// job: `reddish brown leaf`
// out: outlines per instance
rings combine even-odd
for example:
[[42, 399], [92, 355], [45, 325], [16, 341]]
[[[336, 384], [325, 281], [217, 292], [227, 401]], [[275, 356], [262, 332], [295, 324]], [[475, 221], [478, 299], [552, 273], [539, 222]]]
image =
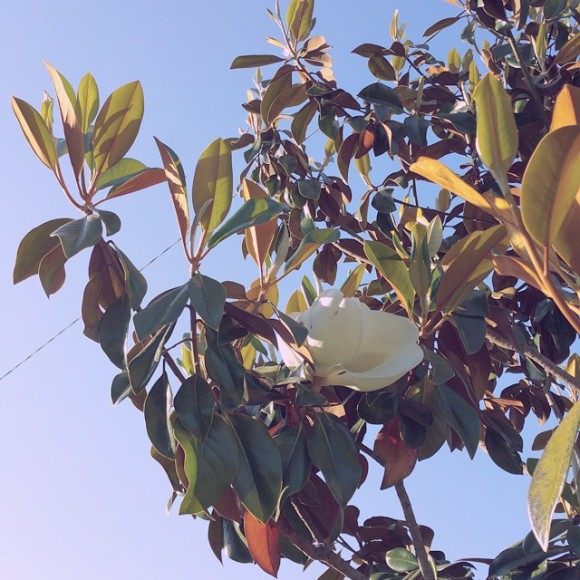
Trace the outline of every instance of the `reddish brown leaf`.
[[280, 557], [279, 532], [276, 524], [271, 521], [267, 523], [263, 523], [256, 519], [250, 512], [246, 512], [244, 516], [244, 531], [248, 544], [249, 551], [256, 562], [265, 572], [272, 576], [276, 577], [280, 566]]
[[403, 441], [400, 435], [399, 422], [398, 418], [384, 425], [377, 436], [374, 446], [374, 453], [385, 462], [385, 472], [381, 487], [383, 489], [390, 487], [400, 482], [408, 476], [413, 470], [417, 461], [417, 450], [410, 447]]
[[161, 183], [166, 180], [166, 174], [164, 170], [160, 168], [148, 168], [130, 178], [121, 185], [111, 190], [106, 199], [114, 198], [136, 192]]

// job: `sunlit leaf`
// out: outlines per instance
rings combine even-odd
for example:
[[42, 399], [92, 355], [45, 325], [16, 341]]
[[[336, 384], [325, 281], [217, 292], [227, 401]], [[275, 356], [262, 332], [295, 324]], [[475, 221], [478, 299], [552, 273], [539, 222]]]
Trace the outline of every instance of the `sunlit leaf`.
[[93, 76], [89, 72], [80, 81], [77, 93], [76, 104], [76, 111], [82, 132], [86, 133], [89, 127], [96, 116], [99, 108], [99, 93], [97, 85]]
[[124, 158], [108, 169], [99, 175], [96, 184], [96, 189], [99, 190], [122, 184], [130, 178], [140, 173], [148, 167], [145, 164], [135, 159], [129, 158]]
[[[575, 87], [566, 83], [559, 93], [555, 102], [550, 130], [551, 132], [565, 126], [576, 125], [580, 125], [580, 87]], [[580, 35], [575, 35], [579, 42], [580, 44]]]
[[197, 218], [199, 219], [202, 227], [207, 233], [211, 233], [223, 220], [227, 214], [231, 205], [233, 189], [232, 162], [231, 149], [227, 142], [221, 139], [216, 139], [202, 153], [198, 161], [195, 171], [192, 189], [192, 199]]
[[550, 527], [551, 519], [563, 488], [570, 466], [577, 436], [580, 425], [580, 405], [578, 401], [563, 419], [552, 435], [535, 469], [529, 491], [528, 498], [528, 507], [532, 528], [537, 539], [543, 550], [548, 549]]
[[56, 149], [53, 138], [45, 122], [39, 113], [30, 105], [27, 102], [12, 96], [12, 107], [22, 130], [33, 151], [44, 164], [51, 169], [55, 168], [57, 160], [57, 156]]
[[92, 137], [92, 146], [96, 173], [100, 174], [120, 161], [131, 147], [138, 133], [144, 112], [144, 99], [141, 84], [137, 81], [126, 84], [114, 91], [105, 102], [96, 119]]
[[409, 572], [415, 570], [419, 567], [419, 564], [416, 556], [404, 548], [395, 548], [388, 551], [385, 556], [387, 564], [389, 567], [398, 572]]
[[316, 229], [305, 235], [295, 252], [285, 264], [285, 272], [289, 272], [296, 269], [322, 245], [326, 243], [331, 243], [337, 241], [340, 237], [340, 232], [335, 229], [324, 229], [320, 230]]
[[291, 0], [286, 13], [286, 22], [289, 32], [296, 41], [301, 41], [307, 38], [312, 25], [312, 19], [314, 7], [314, 0]]
[[263, 523], [254, 517], [250, 512], [246, 512], [244, 519], [244, 533], [248, 543], [248, 548], [257, 564], [269, 575], [276, 577], [279, 569], [281, 556], [280, 552], [279, 535], [278, 529], [274, 522]]

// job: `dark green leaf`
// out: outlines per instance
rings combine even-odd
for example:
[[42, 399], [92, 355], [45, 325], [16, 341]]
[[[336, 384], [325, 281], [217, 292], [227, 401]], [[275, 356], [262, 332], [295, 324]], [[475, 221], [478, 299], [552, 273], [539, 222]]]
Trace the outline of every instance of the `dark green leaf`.
[[130, 299], [131, 307], [135, 310], [139, 308], [144, 297], [147, 291], [147, 282], [145, 278], [124, 253], [116, 246], [114, 246], [118, 258], [121, 263], [124, 272], [126, 292]]
[[366, 86], [358, 95], [358, 97], [372, 104], [383, 106], [395, 114], [399, 114], [403, 112], [403, 106], [397, 94], [391, 89], [385, 85], [379, 82]]
[[217, 559], [222, 563], [222, 551], [224, 547], [223, 518], [219, 517], [215, 512], [211, 512], [214, 519], [210, 521], [208, 529], [208, 541], [213, 552]]
[[537, 552], [526, 554], [521, 545], [506, 549], [497, 556], [490, 566], [489, 571], [490, 577], [498, 577], [511, 571], [523, 566], [527, 566], [539, 563], [546, 559], [562, 553], [566, 551], [566, 547], [551, 548], [546, 552]]
[[440, 385], [446, 382], [455, 376], [455, 372], [452, 366], [447, 361], [445, 358], [425, 347], [423, 348], [425, 359], [430, 362], [432, 369], [433, 381], [435, 385]]
[[397, 416], [399, 397], [397, 393], [380, 392], [378, 393], [366, 393], [360, 400], [357, 408], [359, 417], [372, 424], [382, 425], [392, 420]]
[[234, 561], [244, 564], [252, 563], [253, 559], [245, 543], [242, 539], [238, 524], [226, 519], [222, 520], [224, 546], [227, 557]]
[[183, 311], [189, 298], [189, 284], [185, 285], [169, 290], [155, 298], [148, 304], [146, 308], [136, 313], [134, 317], [134, 321], [135, 329], [139, 338], [143, 339], [165, 325], [175, 322], [179, 317]]
[[171, 326], [160, 328], [143, 349], [134, 357], [128, 361], [128, 370], [129, 378], [133, 392], [138, 393], [145, 388], [155, 371], [160, 361], [166, 341], [168, 340], [173, 330], [174, 325], [169, 325]]
[[102, 236], [102, 221], [97, 213], [93, 213], [81, 219], [70, 221], [56, 229], [51, 236], [58, 236], [62, 245], [66, 257], [69, 258], [86, 248], [93, 246], [101, 240]]
[[283, 61], [284, 59], [275, 55], [245, 55], [236, 57], [230, 66], [230, 69], [255, 68]]
[[317, 414], [315, 424], [308, 435], [307, 444], [309, 454], [313, 462], [321, 471], [329, 488], [337, 502], [343, 507], [347, 505], [355, 491], [360, 480], [362, 471], [355, 444], [347, 427], [339, 418], [331, 414], [323, 412]]
[[269, 198], [252, 198], [245, 202], [237, 212], [229, 219], [211, 236], [208, 247], [213, 247], [228, 237], [249, 228], [269, 221], [282, 213], [283, 209], [279, 203]]
[[378, 191], [373, 197], [371, 203], [372, 207], [378, 211], [376, 212], [387, 214], [396, 211], [396, 206], [393, 200], [392, 193], [393, 195], [393, 189], [384, 189]]
[[427, 434], [427, 426], [423, 425], [416, 421], [405, 415], [400, 415], [400, 432], [402, 440], [412, 449], [418, 449], [424, 444]]
[[293, 427], [286, 430], [274, 437], [274, 441], [278, 447], [281, 457], [283, 473], [283, 497], [288, 497], [301, 490], [307, 482], [310, 475], [311, 467], [311, 463], [307, 453], [306, 440], [306, 436], [302, 427]]
[[104, 225], [107, 236], [111, 236], [119, 232], [121, 228], [121, 221], [119, 217], [115, 213], [108, 211], [102, 210], [95, 212], [100, 216], [101, 220]]
[[187, 429], [198, 439], [205, 440], [211, 426], [214, 414], [215, 400], [210, 386], [201, 375], [195, 375], [188, 378], [183, 382], [174, 399], [174, 406], [179, 419], [183, 426]]
[[125, 345], [130, 319], [130, 303], [127, 295], [125, 293], [114, 302], [113, 302], [105, 312], [99, 324], [98, 331], [99, 342], [103, 350], [114, 365], [121, 369], [125, 368]]
[[263, 423], [242, 414], [234, 414], [229, 416], [239, 440], [238, 450], [240, 458], [239, 469], [233, 484], [235, 490], [242, 503], [259, 521], [266, 523], [274, 513], [277, 507], [282, 489], [282, 465], [279, 451]]
[[14, 284], [21, 282], [31, 276], [38, 274], [40, 264], [44, 256], [60, 245], [60, 239], [50, 236], [53, 232], [62, 226], [72, 221], [70, 218], [57, 218], [49, 221], [41, 225], [36, 227], [26, 234], [20, 243], [17, 251], [16, 262], [14, 267], [13, 278]]
[[390, 63], [384, 56], [380, 55], [374, 55], [370, 57], [368, 62], [368, 66], [371, 73], [377, 78], [381, 80], [391, 81], [396, 79], [396, 73], [393, 67]]
[[115, 376], [112, 382], [111, 389], [111, 398], [114, 405], [118, 404], [128, 396], [130, 395], [132, 391], [127, 371], [123, 371]]
[[485, 341], [485, 336], [487, 325], [484, 318], [461, 316], [456, 312], [452, 314], [452, 318], [458, 331], [459, 336], [467, 354], [472, 355], [478, 352], [482, 347]]
[[162, 455], [170, 459], [174, 458], [175, 454], [175, 442], [170, 422], [170, 414], [172, 402], [172, 395], [171, 390], [166, 372], [163, 373], [151, 388], [146, 398], [143, 411], [148, 435], [151, 442], [157, 451]]
[[458, 17], [447, 17], [449, 18], [444, 18], [436, 22], [426, 29], [422, 36], [426, 37], [431, 36], [440, 31], [452, 25], [458, 21]]
[[207, 326], [217, 331], [219, 327], [223, 314], [224, 306], [226, 299], [226, 292], [223, 286], [217, 281], [201, 274], [195, 274], [190, 280], [188, 284], [189, 290], [189, 296], [192, 304], [196, 311]]
[[320, 197], [321, 187], [321, 183], [307, 179], [303, 179], [297, 182], [298, 190], [301, 196], [307, 199], [316, 200]]
[[285, 272], [289, 272], [296, 269], [322, 245], [328, 243], [336, 242], [340, 237], [340, 232], [336, 229], [316, 229], [305, 235], [297, 249], [285, 265]]
[[277, 313], [282, 323], [288, 328], [292, 335], [298, 347], [302, 346], [308, 335], [308, 331], [306, 327], [301, 323], [295, 320], [281, 311], [277, 309]]

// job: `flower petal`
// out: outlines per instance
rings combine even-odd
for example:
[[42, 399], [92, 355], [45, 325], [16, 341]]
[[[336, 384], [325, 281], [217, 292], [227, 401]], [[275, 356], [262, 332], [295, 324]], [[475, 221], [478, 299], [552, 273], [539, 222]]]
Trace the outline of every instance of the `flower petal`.
[[324, 292], [316, 299], [310, 308], [299, 316], [299, 320], [305, 325], [309, 332], [306, 341], [306, 345], [313, 358], [316, 374], [324, 374], [325, 370], [342, 362], [346, 359], [350, 359], [359, 349], [363, 329], [362, 328], [361, 303], [357, 300], [345, 298], [339, 290], [332, 289]]
[[379, 311], [373, 311], [364, 304], [360, 302], [363, 321], [362, 326], [363, 330], [359, 349], [351, 359], [342, 359], [342, 364], [345, 369], [356, 373], [368, 371], [389, 362], [400, 358], [402, 351], [417, 343], [419, 336], [418, 330], [414, 323], [407, 318]]
[[324, 378], [328, 384], [341, 385], [365, 392], [378, 390], [393, 383], [419, 364], [423, 359], [423, 351], [417, 344], [409, 344], [400, 350], [397, 357], [382, 365], [365, 372], [351, 372], [347, 370], [336, 369], [331, 373]]

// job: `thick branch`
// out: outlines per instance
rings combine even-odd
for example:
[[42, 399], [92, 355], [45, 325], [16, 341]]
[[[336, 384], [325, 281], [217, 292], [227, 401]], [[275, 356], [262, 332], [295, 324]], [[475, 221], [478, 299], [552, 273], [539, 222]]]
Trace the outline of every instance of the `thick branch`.
[[[560, 383], [565, 385], [577, 393], [580, 393], [580, 384], [575, 378], [531, 346], [526, 345], [524, 349], [524, 355], [544, 369], [546, 373]], [[489, 328], [486, 332], [486, 337], [491, 343], [503, 348], [517, 352], [519, 350], [517, 346], [511, 343]]]
[[[405, 519], [412, 539], [422, 576], [426, 580], [436, 580], [430, 565], [426, 547], [423, 540], [419, 525], [415, 517], [410, 499], [402, 482], [400, 482], [394, 486], [405, 517]], [[382, 466], [385, 467], [385, 462], [372, 451], [368, 446], [361, 444], [360, 447], [366, 454]]]
[[333, 551], [329, 546], [323, 545], [316, 546], [305, 540], [297, 534], [283, 518], [280, 518], [278, 522], [278, 528], [283, 535], [302, 552], [313, 560], [319, 561], [327, 565], [352, 580], [364, 580], [368, 577], [354, 568], [338, 554]]

